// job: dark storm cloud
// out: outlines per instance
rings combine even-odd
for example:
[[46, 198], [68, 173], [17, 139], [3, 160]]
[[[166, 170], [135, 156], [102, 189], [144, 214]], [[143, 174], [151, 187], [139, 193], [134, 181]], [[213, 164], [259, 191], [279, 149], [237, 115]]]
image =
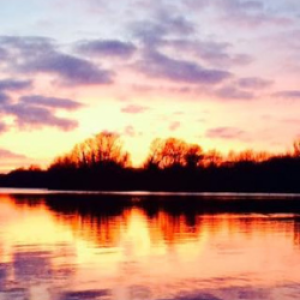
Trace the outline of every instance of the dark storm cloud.
[[240, 139], [244, 137], [245, 136], [245, 132], [242, 130], [237, 128], [231, 127], [215, 127], [217, 128], [212, 128], [206, 131], [206, 135], [208, 138], [212, 138], [231, 139]]
[[136, 50], [136, 46], [133, 43], [116, 40], [92, 40], [80, 42], [76, 45], [75, 49], [80, 53], [87, 55], [103, 57], [116, 57], [127, 58], [133, 55]]
[[22, 104], [33, 105], [42, 106], [50, 108], [56, 108], [68, 110], [75, 110], [80, 108], [84, 105], [76, 101], [69, 99], [53, 97], [47, 97], [39, 95], [31, 95], [29, 96], [25, 96], [20, 98], [20, 102], [24, 103]]
[[142, 60], [139, 61], [136, 66], [138, 70], [147, 76], [153, 78], [158, 78], [165, 79], [177, 82], [196, 84], [214, 84], [219, 83], [231, 77], [230, 72], [217, 69], [211, 69], [205, 68], [201, 66], [195, 62], [186, 60], [172, 58], [165, 55], [156, 51], [145, 51]]

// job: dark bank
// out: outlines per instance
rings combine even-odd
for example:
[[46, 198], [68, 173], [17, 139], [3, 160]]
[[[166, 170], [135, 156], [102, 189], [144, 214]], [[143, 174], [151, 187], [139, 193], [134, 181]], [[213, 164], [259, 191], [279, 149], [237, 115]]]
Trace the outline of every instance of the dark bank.
[[300, 149], [298, 141], [294, 143], [294, 150], [288, 153], [273, 155], [263, 152], [257, 152], [250, 150], [238, 153], [231, 152], [227, 157], [223, 156], [216, 150], [205, 152], [199, 145], [189, 144], [182, 140], [171, 138], [165, 140], [157, 139], [152, 143], [148, 156], [142, 166], [138, 168], [133, 168], [130, 161], [130, 154], [123, 149], [123, 145], [119, 135], [112, 133], [103, 132], [75, 146], [70, 153], [64, 155], [54, 160], [52, 164], [45, 170], [35, 167], [27, 169], [18, 169], [0, 177], [0, 186], [5, 187], [41, 187], [56, 190], [87, 190], [110, 191], [136, 191], [213, 192], [278, 193], [300, 193]]

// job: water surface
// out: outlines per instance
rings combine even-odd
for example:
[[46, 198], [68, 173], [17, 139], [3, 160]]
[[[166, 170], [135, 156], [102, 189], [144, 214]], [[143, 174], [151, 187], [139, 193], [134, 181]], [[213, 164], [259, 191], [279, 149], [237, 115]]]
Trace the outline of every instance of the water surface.
[[180, 201], [174, 196], [157, 195], [153, 196], [126, 195], [44, 194], [23, 192], [19, 194], [2, 192], [0, 198], [0, 299], [7, 300], [99, 300], [133, 300], [137, 299], [174, 300], [225, 300], [246, 299], [277, 300], [300, 299], [300, 219], [297, 198], [275, 201], [273, 197], [263, 200], [258, 196], [246, 200], [241, 197], [219, 197], [219, 202], [214, 199], [210, 200], [211, 194], [204, 197], [181, 197]]

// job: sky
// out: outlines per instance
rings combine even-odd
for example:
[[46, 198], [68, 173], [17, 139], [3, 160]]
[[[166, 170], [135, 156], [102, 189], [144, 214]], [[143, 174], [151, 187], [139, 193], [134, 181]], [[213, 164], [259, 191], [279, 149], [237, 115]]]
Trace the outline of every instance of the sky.
[[264, 150], [272, 152], [287, 151], [300, 135], [300, 51], [300, 0], [123, 0], [115, 1], [93, 0], [0, 0], [0, 172], [6, 172], [14, 168], [34, 164], [46, 166], [56, 157], [67, 152], [77, 143], [102, 131], [116, 132], [121, 135], [126, 149], [131, 152], [133, 164], [137, 165], [143, 161], [154, 138], [176, 137], [201, 145], [204, 150], [217, 149], [224, 153], [230, 150], [240, 151], [245, 149]]

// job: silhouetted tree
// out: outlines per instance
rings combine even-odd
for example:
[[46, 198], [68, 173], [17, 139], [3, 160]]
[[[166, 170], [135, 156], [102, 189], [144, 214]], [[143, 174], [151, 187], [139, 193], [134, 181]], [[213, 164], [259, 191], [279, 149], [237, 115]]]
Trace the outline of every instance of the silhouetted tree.
[[184, 150], [184, 165], [189, 168], [194, 168], [198, 167], [201, 163], [204, 157], [204, 154], [202, 149], [199, 145], [195, 144], [191, 144], [193, 145], [186, 145], [185, 149]]
[[58, 158], [54, 161], [50, 167], [50, 169], [61, 168], [88, 168], [103, 167], [114, 166], [124, 168], [130, 166], [130, 158], [129, 153], [123, 150], [123, 144], [118, 134], [109, 132], [101, 132], [93, 137], [88, 139], [81, 143], [76, 145], [71, 151], [71, 152], [63, 156]]
[[189, 144], [184, 141], [180, 139], [174, 138], [169, 138], [164, 140], [162, 139], [155, 139], [152, 143], [150, 147], [150, 152], [145, 164], [145, 168], [158, 168], [162, 169], [176, 167], [195, 167], [199, 165], [203, 157], [203, 153], [202, 149], [199, 145], [195, 144]]
[[204, 154], [202, 162], [204, 167], [219, 166], [224, 162], [224, 159], [221, 153], [214, 149], [212, 150], [210, 150]]
[[296, 139], [298, 140], [295, 140], [293, 144], [293, 148], [294, 152], [293, 151], [293, 156], [298, 157], [300, 157], [300, 139]]

